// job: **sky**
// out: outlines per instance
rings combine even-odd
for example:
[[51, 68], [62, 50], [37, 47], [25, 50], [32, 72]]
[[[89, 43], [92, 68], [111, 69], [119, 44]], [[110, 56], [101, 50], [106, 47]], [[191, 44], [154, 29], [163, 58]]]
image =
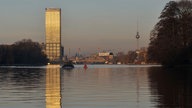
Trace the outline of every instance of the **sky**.
[[82, 54], [98, 52], [98, 47], [102, 51], [106, 51], [110, 50], [114, 52], [121, 51], [126, 52], [130, 50], [135, 50], [137, 47], [137, 42], [135, 37], [137, 30], [137, 21], [138, 23], [138, 28], [140, 35], [139, 43], [139, 47], [147, 47], [149, 43], [150, 32], [153, 28], [155, 24], [159, 21], [158, 17], [165, 6], [170, 0], [1, 0], [0, 7], [0, 44], [11, 44], [17, 41], [24, 39], [31, 39], [38, 42], [45, 42], [45, 8], [61, 8], [62, 12], [62, 32], [61, 36], [62, 40], [62, 44], [65, 49], [65, 53], [67, 53], [70, 47], [71, 53], [75, 53], [80, 48]]

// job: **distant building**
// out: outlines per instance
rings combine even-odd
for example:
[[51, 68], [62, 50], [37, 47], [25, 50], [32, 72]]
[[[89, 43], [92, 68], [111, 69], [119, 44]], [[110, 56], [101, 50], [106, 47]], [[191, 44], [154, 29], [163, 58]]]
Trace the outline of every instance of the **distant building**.
[[101, 52], [100, 51], [99, 56], [105, 57], [110, 55], [110, 52]]
[[106, 61], [106, 63], [111, 63], [109, 64], [113, 63], [113, 60], [114, 56], [112, 52], [102, 52], [98, 54], [100, 56], [98, 57], [103, 57]]
[[46, 45], [46, 53], [49, 59], [49, 60], [54, 61], [60, 61], [62, 57], [61, 40], [61, 9], [59, 8], [46, 8], [45, 11], [45, 23]]

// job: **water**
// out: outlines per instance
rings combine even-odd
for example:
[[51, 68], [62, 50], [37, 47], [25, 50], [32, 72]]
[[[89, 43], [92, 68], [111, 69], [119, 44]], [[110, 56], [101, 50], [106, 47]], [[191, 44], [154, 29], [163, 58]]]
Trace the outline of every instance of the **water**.
[[[68, 108], [192, 108], [192, 102], [191, 104], [192, 97], [191, 76], [190, 72], [192, 69], [184, 69], [170, 70], [164, 69], [159, 66], [152, 66], [146, 65], [140, 66], [132, 65], [88, 65], [88, 69], [84, 70], [82, 65], [77, 65], [75, 69], [71, 70], [62, 70], [59, 66], [35, 67], [0, 67], [0, 108]], [[183, 74], [178, 74], [178, 72], [183, 72]], [[177, 74], [173, 74], [174, 71]]]

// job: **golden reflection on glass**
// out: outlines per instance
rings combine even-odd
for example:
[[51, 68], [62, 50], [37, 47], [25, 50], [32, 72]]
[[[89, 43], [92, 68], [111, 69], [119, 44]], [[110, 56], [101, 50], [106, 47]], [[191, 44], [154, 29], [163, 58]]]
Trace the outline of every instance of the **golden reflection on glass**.
[[52, 60], [59, 60], [61, 56], [61, 9], [59, 8], [46, 8], [45, 16], [45, 20], [46, 36], [46, 53], [49, 59]]
[[48, 67], [46, 70], [46, 108], [61, 108], [61, 83], [60, 72], [60, 68], [58, 67]]

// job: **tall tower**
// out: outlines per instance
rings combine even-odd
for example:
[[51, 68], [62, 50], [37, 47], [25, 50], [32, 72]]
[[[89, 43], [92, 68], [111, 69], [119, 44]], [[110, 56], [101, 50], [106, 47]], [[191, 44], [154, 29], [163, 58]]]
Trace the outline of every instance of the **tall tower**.
[[140, 37], [138, 27], [138, 20], [137, 22], [137, 32], [136, 36], [137, 42], [137, 50], [139, 50], [139, 39]]
[[46, 45], [46, 53], [49, 59], [49, 60], [54, 61], [60, 61], [61, 59], [61, 9], [59, 8], [46, 8], [45, 11], [45, 23]]
[[139, 47], [139, 39], [140, 37], [138, 27], [138, 20], [137, 23], [137, 32], [136, 36], [137, 42], [137, 47], [136, 52], [137, 56], [135, 60], [135, 63], [138, 64], [140, 62], [139, 57], [139, 52], [140, 54]]

